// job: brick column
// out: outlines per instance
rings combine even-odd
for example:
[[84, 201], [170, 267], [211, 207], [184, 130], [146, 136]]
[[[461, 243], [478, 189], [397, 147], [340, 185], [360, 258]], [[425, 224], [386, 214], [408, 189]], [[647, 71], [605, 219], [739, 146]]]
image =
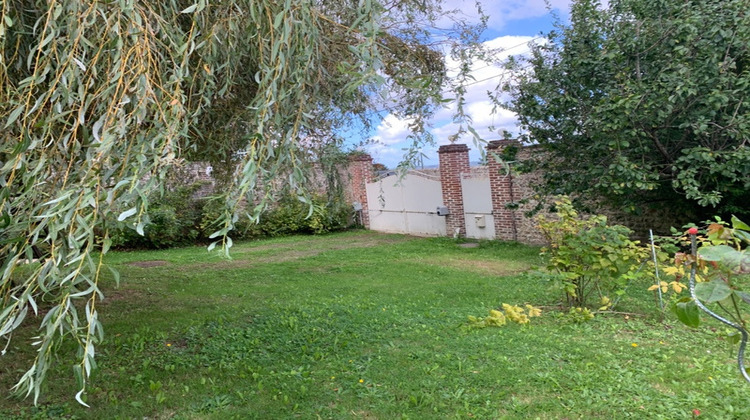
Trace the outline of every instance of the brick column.
[[507, 166], [497, 161], [496, 156], [501, 154], [504, 148], [511, 146], [520, 146], [516, 140], [497, 140], [495, 141], [490, 141], [487, 147], [487, 158], [490, 181], [490, 188], [492, 196], [492, 204], [496, 238], [503, 240], [518, 240], [518, 223], [516, 211], [507, 207], [508, 204], [515, 201], [514, 192], [513, 177]]
[[455, 235], [457, 228], [459, 236], [464, 237], [466, 234], [465, 219], [461, 178], [461, 173], [469, 173], [470, 169], [469, 156], [469, 148], [464, 144], [441, 145], [438, 151], [439, 157], [439, 165], [443, 199], [443, 204], [450, 210], [450, 215], [446, 216], [446, 233], [449, 237]]
[[366, 184], [372, 182], [373, 178], [372, 161], [372, 157], [367, 154], [356, 154], [349, 157], [348, 171], [350, 179], [350, 199], [360, 203], [362, 207], [362, 223], [364, 227], [369, 229], [370, 225], [369, 214], [369, 209], [366, 190]]

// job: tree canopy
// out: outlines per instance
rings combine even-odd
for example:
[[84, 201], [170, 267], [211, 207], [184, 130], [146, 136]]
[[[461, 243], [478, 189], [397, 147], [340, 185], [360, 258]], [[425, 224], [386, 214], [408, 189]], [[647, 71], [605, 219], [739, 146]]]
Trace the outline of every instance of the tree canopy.
[[68, 339], [77, 344], [79, 361], [74, 368], [80, 386], [79, 403], [94, 364], [95, 346], [102, 340], [102, 327], [97, 314], [104, 255], [110, 247], [109, 227], [125, 222], [141, 233], [148, 222], [148, 193], [159, 187], [165, 173], [184, 158], [234, 161], [226, 190], [219, 198], [225, 207], [214, 236], [222, 247], [232, 246], [228, 234], [241, 213], [241, 202], [258, 203], [245, 216], [258, 216], [269, 192], [257, 187], [281, 175], [304, 198], [305, 163], [317, 154], [310, 151], [337, 142], [336, 130], [355, 121], [368, 124], [372, 111], [385, 105], [393, 112], [413, 117], [413, 137], [425, 139], [424, 120], [440, 103], [445, 80], [444, 55], [452, 46], [461, 51], [475, 40], [473, 27], [457, 25], [450, 31], [436, 34], [435, 23], [446, 16], [438, 0], [280, 0], [210, 1], [206, 0], [112, 1], [80, 0], [59, 1], [7, 0], [0, 3], [0, 183], [0, 337], [9, 341], [13, 332], [31, 312], [41, 317], [36, 360], [15, 386], [18, 393], [37, 397], [59, 340]]
[[500, 88], [511, 97], [505, 106], [517, 113], [529, 143], [538, 145], [547, 153], [539, 155], [535, 165], [544, 173], [542, 188], [547, 192], [574, 194], [584, 197], [603, 198], [611, 204], [633, 211], [652, 204], [689, 210], [696, 215], [750, 213], [750, 153], [747, 148], [750, 137], [750, 17], [744, 0], [713, 1], [709, 0], [612, 0], [605, 9], [595, 0], [576, 0], [572, 6], [570, 23], [549, 34], [549, 42], [533, 46], [530, 58], [511, 61], [512, 76]]

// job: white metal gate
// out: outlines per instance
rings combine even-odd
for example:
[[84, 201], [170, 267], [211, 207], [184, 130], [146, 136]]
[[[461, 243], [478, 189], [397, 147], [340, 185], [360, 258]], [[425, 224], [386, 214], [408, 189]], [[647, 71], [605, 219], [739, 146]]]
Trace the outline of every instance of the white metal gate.
[[446, 227], [445, 218], [436, 214], [436, 208], [442, 204], [442, 193], [441, 184], [438, 176], [422, 173], [418, 171], [409, 171], [402, 179], [397, 175], [390, 175], [366, 185], [367, 197], [369, 208], [370, 229], [383, 232], [400, 233], [424, 236], [446, 236]]
[[466, 236], [469, 238], [482, 239], [495, 239], [495, 231], [494, 218], [492, 214], [492, 201], [489, 174], [486, 168], [473, 168], [472, 174], [462, 174], [461, 178], [463, 195], [463, 202], [465, 217]]

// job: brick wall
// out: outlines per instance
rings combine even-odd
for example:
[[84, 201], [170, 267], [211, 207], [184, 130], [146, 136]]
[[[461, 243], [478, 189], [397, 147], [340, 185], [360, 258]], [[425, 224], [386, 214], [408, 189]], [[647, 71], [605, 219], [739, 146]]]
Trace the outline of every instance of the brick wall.
[[443, 204], [448, 208], [450, 213], [446, 218], [446, 234], [449, 236], [458, 236], [462, 237], [466, 235], [465, 218], [463, 200], [463, 191], [461, 179], [461, 175], [470, 172], [469, 149], [465, 144], [451, 144], [442, 146], [438, 149], [440, 169], [440, 177], [442, 186], [443, 198]]
[[352, 203], [358, 202], [362, 206], [361, 217], [360, 221], [365, 228], [370, 228], [369, 211], [366, 188], [366, 184], [373, 182], [372, 156], [365, 154], [350, 155], [348, 169], [348, 178], [349, 188], [345, 188], [348, 193], [347, 200]]
[[[544, 239], [537, 227], [535, 219], [524, 215], [535, 209], [540, 202], [540, 197], [533, 187], [542, 181], [542, 174], [537, 172], [527, 173], [519, 173], [513, 170], [513, 163], [509, 167], [496, 163], [492, 156], [488, 156], [488, 164], [493, 185], [493, 209], [496, 213], [496, 235], [498, 239], [513, 240], [528, 244], [544, 244]], [[590, 203], [592, 214], [602, 214], [608, 217], [608, 223], [624, 225], [631, 229], [637, 239], [647, 240], [650, 228], [657, 234], [668, 234], [671, 226], [680, 226], [691, 217], [677, 214], [667, 209], [656, 210], [644, 209], [637, 215], [599, 203]], [[520, 145], [511, 139], [500, 141], [491, 141], [487, 149], [489, 153], [502, 153], [504, 147]], [[543, 153], [538, 147], [520, 147], [516, 155], [516, 162], [527, 160], [537, 153]], [[554, 218], [554, 214], [549, 213], [544, 206], [538, 213]], [[508, 226], [515, 230], [509, 231]], [[508, 209], [509, 204], [514, 209]]]
[[[351, 156], [347, 164], [338, 167], [339, 177], [345, 200], [349, 203], [360, 202], [363, 207], [363, 224], [369, 227], [365, 184], [373, 181], [372, 158], [367, 154]], [[169, 185], [174, 187], [190, 185], [196, 183], [201, 183], [200, 188], [193, 194], [196, 199], [213, 195], [217, 186], [211, 165], [205, 162], [187, 162], [174, 168], [170, 177]], [[314, 164], [306, 174], [307, 179], [305, 185], [309, 192], [315, 194], [326, 194], [329, 181], [321, 168]], [[287, 177], [278, 175], [272, 182], [271, 189], [273, 194], [279, 194], [287, 184]], [[263, 189], [263, 180], [258, 180], [259, 189]]]
[[[533, 210], [539, 204], [538, 195], [533, 187], [541, 178], [539, 173], [521, 173], [513, 172], [513, 178], [514, 198], [517, 205], [515, 210], [517, 225], [517, 239], [520, 243], [539, 245], [544, 244], [545, 240], [540, 231], [538, 230], [536, 220], [532, 217], [527, 217], [526, 214]], [[536, 214], [544, 214], [549, 215], [548, 211], [544, 210]], [[523, 151], [519, 153], [521, 159], [523, 155]]]
[[492, 196], [492, 208], [494, 219], [495, 235], [497, 239], [506, 240], [519, 240], [518, 229], [521, 222], [517, 210], [508, 204], [516, 201], [513, 174], [508, 164], [498, 158], [502, 153], [503, 149], [509, 146], [518, 146], [517, 142], [510, 140], [498, 140], [489, 142], [487, 149], [487, 165], [489, 173], [490, 183], [490, 188]]
[[[535, 219], [525, 216], [541, 202], [533, 187], [542, 180], [541, 173], [519, 173], [513, 169], [514, 165], [497, 160], [493, 156], [502, 154], [506, 147], [520, 145], [512, 140], [490, 141], [487, 147], [487, 166], [479, 169], [489, 172], [493, 220], [496, 238], [502, 240], [513, 240], [528, 244], [544, 244], [544, 239], [536, 227]], [[463, 237], [466, 233], [462, 180], [462, 176], [476, 175], [478, 168], [470, 167], [468, 146], [463, 144], [442, 145], [438, 150], [440, 169], [422, 171], [440, 174], [443, 204], [450, 210], [450, 215], [446, 216], [446, 236], [454, 236], [456, 232]], [[367, 200], [366, 185], [374, 181], [371, 157], [365, 153], [350, 156], [348, 164], [339, 169], [348, 203], [358, 202], [362, 205], [361, 222], [365, 227], [370, 228], [369, 204]], [[644, 238], [648, 237], [648, 229], [654, 229], [655, 233], [668, 233], [670, 225], [681, 226], [683, 221], [666, 210], [657, 211], [645, 210], [638, 216], [604, 206], [592, 205], [594, 212], [608, 216], [610, 224], [622, 224], [634, 230], [637, 237]], [[207, 164], [191, 163], [180, 168], [178, 179], [188, 182], [202, 181], [203, 185], [197, 195], [202, 196], [211, 194], [215, 184]], [[326, 183], [322, 171], [309, 175], [309, 188], [320, 193], [325, 193]], [[516, 154], [516, 162], [528, 159], [541, 150], [534, 147], [521, 147]]]

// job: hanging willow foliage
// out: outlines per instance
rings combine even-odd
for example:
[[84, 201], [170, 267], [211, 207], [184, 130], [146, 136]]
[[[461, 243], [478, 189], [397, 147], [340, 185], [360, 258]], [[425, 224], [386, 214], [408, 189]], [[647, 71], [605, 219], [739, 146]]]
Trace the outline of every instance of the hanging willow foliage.
[[[287, 182], [304, 196], [305, 164], [311, 150], [355, 118], [367, 124], [371, 110], [386, 104], [395, 112], [415, 118], [415, 139], [424, 134], [424, 120], [439, 104], [445, 73], [443, 57], [446, 45], [430, 45], [430, 24], [445, 15], [437, 1], [404, 0], [385, 3], [381, 1], [249, 0], [226, 1], [162, 0], [148, 1], [120, 0], [7, 0], [0, 2], [0, 185], [0, 337], [7, 341], [2, 350], [5, 354], [14, 331], [32, 312], [41, 327], [32, 344], [38, 351], [35, 361], [13, 388], [19, 394], [37, 398], [59, 341], [72, 339], [78, 350], [74, 371], [80, 389], [75, 398], [81, 403], [90, 373], [95, 367], [95, 350], [103, 333], [96, 306], [103, 297], [98, 285], [105, 269], [103, 258], [110, 246], [109, 225], [126, 223], [141, 233], [148, 222], [148, 194], [161, 184], [166, 171], [188, 154], [194, 157], [241, 156], [238, 168], [222, 196], [225, 210], [214, 236], [224, 250], [232, 245], [229, 235], [244, 200], [259, 205], [249, 210], [252, 217], [262, 210], [267, 192], [257, 187], [281, 175], [288, 176]], [[453, 47], [467, 47], [465, 31]]]

